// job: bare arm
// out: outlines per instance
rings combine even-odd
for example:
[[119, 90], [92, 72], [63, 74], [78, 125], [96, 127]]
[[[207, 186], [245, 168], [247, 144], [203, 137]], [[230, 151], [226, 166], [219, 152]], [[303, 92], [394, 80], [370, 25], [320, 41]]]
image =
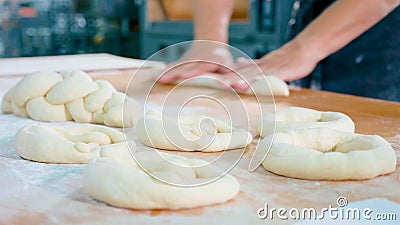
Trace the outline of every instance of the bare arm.
[[293, 40], [298, 42], [306, 48], [311, 49], [317, 60], [319, 61], [342, 48], [381, 20], [400, 4], [400, 0], [337, 0]]
[[[177, 79], [185, 79], [200, 75], [207, 72], [220, 72], [227, 69], [217, 64], [228, 65], [232, 65], [233, 61], [232, 57], [225, 44], [228, 42], [228, 32], [229, 24], [234, 4], [234, 0], [194, 0], [193, 10], [194, 12], [194, 39], [199, 40], [216, 41], [214, 42], [194, 42], [189, 50], [176, 62], [169, 65], [167, 69], [168, 71], [158, 81], [164, 83], [169, 83]], [[215, 63], [206, 63], [192, 62], [176, 67], [176, 65], [194, 60], [200, 60], [213, 62]]]
[[206, 40], [217, 41], [227, 43], [228, 39], [228, 30], [229, 24], [233, 9], [234, 4], [234, 0], [194, 0], [194, 6], [193, 4], [194, 14], [194, 39], [199, 40]]
[[[342, 48], [381, 20], [400, 4], [400, 0], [337, 0], [327, 9], [291, 41], [280, 48], [266, 55], [256, 62], [258, 66], [264, 74], [273, 75], [287, 81], [303, 78], [312, 72], [318, 62]], [[255, 66], [245, 65], [241, 65], [241, 68], [237, 70], [245, 77], [246, 82], [253, 83], [260, 71]], [[239, 90], [244, 90], [248, 88], [247, 84], [236, 77], [232, 75], [230, 79], [233, 87]]]

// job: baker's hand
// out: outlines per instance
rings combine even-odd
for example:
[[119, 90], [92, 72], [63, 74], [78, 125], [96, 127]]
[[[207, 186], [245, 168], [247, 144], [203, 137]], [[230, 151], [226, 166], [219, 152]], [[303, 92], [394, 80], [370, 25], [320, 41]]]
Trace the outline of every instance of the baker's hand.
[[208, 72], [217, 73], [225, 73], [231, 71], [226, 68], [226, 66], [233, 66], [233, 58], [229, 51], [229, 49], [227, 46], [219, 44], [215, 45], [206, 43], [206, 44], [193, 45], [179, 60], [168, 65], [166, 71], [167, 71], [157, 82], [164, 83], [171, 83], [175, 81], [175, 80], [186, 79], [200, 75]]
[[[260, 74], [275, 76], [285, 81], [290, 81], [302, 78], [306, 76], [312, 72], [318, 62], [313, 55], [312, 51], [303, 47], [295, 42], [289, 42], [289, 43], [280, 48], [269, 53], [259, 60], [251, 61], [247, 59], [238, 59], [235, 68], [236, 73], [229, 72], [223, 76], [224, 81], [229, 84], [234, 89], [243, 91], [248, 89], [250, 84], [251, 84], [262, 77]], [[236, 74], [240, 74], [241, 78]]]

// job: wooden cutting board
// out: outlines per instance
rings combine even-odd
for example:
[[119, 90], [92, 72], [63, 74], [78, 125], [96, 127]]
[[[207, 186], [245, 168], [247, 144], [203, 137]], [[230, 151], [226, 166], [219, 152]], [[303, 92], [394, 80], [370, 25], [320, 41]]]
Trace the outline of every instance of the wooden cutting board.
[[[160, 210], [141, 211], [115, 208], [91, 199], [83, 190], [80, 175], [83, 165], [52, 165], [21, 160], [12, 150], [12, 136], [21, 125], [36, 122], [8, 115], [0, 115], [0, 167], [0, 184], [2, 188], [0, 195], [0, 223], [9, 224], [65, 224], [192, 224], [266, 224], [266, 222], [257, 218], [257, 210], [267, 203], [270, 207], [299, 208], [310, 207], [321, 208], [336, 204], [336, 199], [340, 196], [345, 196], [349, 202], [379, 197], [400, 203], [400, 164], [392, 174], [365, 181], [347, 181], [339, 182], [298, 180], [275, 175], [260, 168], [250, 174], [247, 170], [251, 155], [254, 150], [254, 142], [230, 173], [238, 179], [242, 190], [235, 199], [224, 204], [205, 207], [195, 209], [174, 211]], [[289, 98], [275, 98], [275, 106], [270, 98], [255, 99], [251, 96], [240, 96], [248, 112], [251, 131], [254, 135], [254, 122], [259, 113], [258, 106], [260, 102], [262, 110], [271, 110], [294, 106], [308, 107], [319, 110], [340, 111], [349, 115], [356, 122], [356, 132], [367, 134], [379, 134], [391, 143], [397, 154], [399, 165], [400, 157], [400, 104], [398, 103], [305, 89], [293, 89]], [[165, 103], [168, 111], [177, 108], [188, 95], [201, 94], [212, 96], [226, 104], [236, 105], [238, 100], [228, 92], [190, 87], [175, 89], [169, 85], [156, 85], [150, 98], [150, 107], [160, 107], [167, 95], [172, 89], [175, 97]], [[146, 98], [145, 92], [152, 85], [148, 76], [149, 70], [136, 71], [133, 85], [128, 90], [128, 94], [143, 103]], [[91, 75], [96, 79], [108, 79], [120, 90], [125, 90], [135, 70], [119, 70], [117, 74], [97, 73]], [[202, 113], [224, 118], [223, 112], [212, 103], [200, 99], [189, 104], [186, 113]], [[223, 164], [230, 165], [237, 159], [238, 151], [225, 152]], [[195, 157], [210, 160], [221, 154], [187, 153], [187, 157]], [[0, 78], [0, 90], [9, 88], [11, 83], [16, 82], [16, 78]], [[290, 224], [294, 222], [274, 220], [272, 224]], [[248, 121], [236, 121], [239, 126], [245, 127]], [[137, 141], [139, 150], [149, 150]]]

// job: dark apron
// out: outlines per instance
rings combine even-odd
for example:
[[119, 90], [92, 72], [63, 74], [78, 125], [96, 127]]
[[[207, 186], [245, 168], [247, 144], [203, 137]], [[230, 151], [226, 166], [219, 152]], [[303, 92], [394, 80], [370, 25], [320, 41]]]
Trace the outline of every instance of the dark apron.
[[[398, 27], [400, 23], [400, 6], [378, 23], [356, 39], [340, 50], [321, 61], [311, 75], [303, 79], [294, 82], [294, 84], [304, 87], [319, 89], [349, 94], [389, 100], [396, 101], [400, 101], [400, 30]], [[292, 18], [296, 22], [291, 24], [288, 33], [288, 40], [292, 39], [297, 34], [327, 7], [335, 1], [331, 0], [297, 0], [293, 9]]]

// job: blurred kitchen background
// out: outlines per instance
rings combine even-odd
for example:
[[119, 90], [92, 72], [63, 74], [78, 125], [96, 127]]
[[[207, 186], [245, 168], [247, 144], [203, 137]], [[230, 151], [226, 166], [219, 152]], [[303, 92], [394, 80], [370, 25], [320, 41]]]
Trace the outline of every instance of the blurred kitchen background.
[[[74, 54], [106, 52], [117, 55], [136, 58], [146, 58], [160, 49], [172, 44], [192, 39], [192, 0], [59, 0], [0, 0], [0, 58]], [[290, 20], [294, 0], [236, 0], [235, 7], [230, 26], [230, 44], [240, 49], [252, 57], [257, 58], [283, 44], [287, 38], [287, 27]], [[175, 49], [176, 52], [167, 52], [164, 57], [176, 58], [174, 55], [181, 54], [186, 49]]]

